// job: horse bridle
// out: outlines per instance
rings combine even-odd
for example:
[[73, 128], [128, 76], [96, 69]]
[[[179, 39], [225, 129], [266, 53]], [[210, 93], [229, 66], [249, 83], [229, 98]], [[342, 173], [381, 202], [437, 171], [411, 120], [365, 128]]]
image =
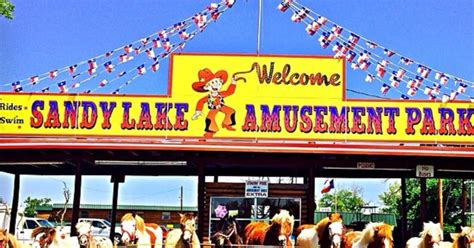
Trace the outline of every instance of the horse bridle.
[[130, 238], [131, 245], [132, 244], [137, 244], [138, 240], [138, 238], [136, 236], [137, 228], [135, 227], [133, 232], [133, 236], [129, 231], [123, 229], [123, 226], [121, 226], [122, 236], [124, 233], [127, 234]]
[[212, 237], [213, 238], [219, 237], [223, 237], [227, 242], [230, 242], [230, 238], [234, 235], [235, 232], [236, 234], [236, 229], [235, 225], [232, 229], [232, 231], [228, 234], [227, 235], [222, 233], [222, 232], [219, 231], [215, 233]]
[[45, 233], [43, 233], [39, 239], [40, 240], [36, 240], [33, 242], [38, 242], [40, 247], [40, 248], [44, 248], [52, 244], [53, 240]]
[[[82, 246], [88, 247], [91, 244], [92, 236], [90, 232], [87, 234], [82, 234], [78, 236], [79, 245]], [[86, 242], [83, 242], [84, 241]]]

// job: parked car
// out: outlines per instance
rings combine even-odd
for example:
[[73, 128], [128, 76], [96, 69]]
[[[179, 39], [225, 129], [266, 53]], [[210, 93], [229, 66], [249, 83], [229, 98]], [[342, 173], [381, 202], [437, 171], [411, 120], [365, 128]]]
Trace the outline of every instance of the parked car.
[[[111, 223], [108, 221], [104, 219], [94, 218], [81, 218], [77, 221], [80, 222], [87, 222], [91, 223], [92, 233], [93, 236], [97, 236], [108, 237], [110, 236], [111, 227]], [[121, 240], [121, 233], [116, 230], [120, 230], [116, 226], [114, 237], [112, 241], [115, 243], [119, 244]]]
[[[33, 229], [37, 228], [38, 227], [50, 227], [54, 228], [55, 227], [52, 223], [45, 219], [41, 218], [25, 217], [19, 216], [18, 219], [17, 229], [16, 234], [16, 238], [22, 243], [30, 245], [33, 243], [34, 239], [31, 237]], [[68, 227], [64, 227], [69, 231], [66, 231], [66, 233], [70, 233], [70, 229]]]

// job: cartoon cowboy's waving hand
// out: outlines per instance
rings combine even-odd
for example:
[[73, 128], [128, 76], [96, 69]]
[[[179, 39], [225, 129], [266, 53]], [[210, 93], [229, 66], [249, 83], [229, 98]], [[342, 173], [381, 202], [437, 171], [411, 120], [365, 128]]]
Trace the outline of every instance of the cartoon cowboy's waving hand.
[[232, 108], [225, 105], [224, 98], [233, 94], [236, 88], [236, 83], [234, 79], [225, 91], [220, 91], [222, 87], [226, 82], [228, 78], [228, 73], [223, 70], [218, 70], [215, 74], [207, 68], [199, 71], [198, 75], [199, 81], [192, 84], [192, 88], [197, 92], [208, 92], [208, 94], [200, 99], [197, 103], [195, 112], [191, 120], [197, 120], [203, 113], [203, 108], [206, 103], [209, 111], [206, 117], [205, 124], [206, 124], [204, 137], [211, 138], [219, 129], [215, 119], [216, 114], [221, 111], [225, 116], [221, 126], [228, 130], [234, 131], [233, 126], [236, 124], [235, 119], [235, 110]]

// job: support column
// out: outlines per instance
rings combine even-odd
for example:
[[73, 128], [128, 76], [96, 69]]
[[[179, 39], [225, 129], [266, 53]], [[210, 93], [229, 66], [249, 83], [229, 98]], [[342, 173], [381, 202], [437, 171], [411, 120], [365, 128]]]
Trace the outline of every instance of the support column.
[[75, 180], [74, 192], [73, 201], [72, 211], [71, 228], [71, 236], [77, 236], [76, 224], [77, 224], [79, 216], [80, 206], [81, 189], [82, 181], [82, 176], [81, 163], [77, 161], [76, 165]]
[[464, 179], [462, 179], [462, 204], [461, 202], [462, 206], [461, 222], [462, 226], [467, 226], [467, 220], [466, 216], [467, 206], [467, 189], [466, 180]]
[[308, 172], [307, 183], [308, 187], [307, 194], [307, 202], [308, 206], [307, 215], [307, 221], [306, 219], [307, 224], [313, 224], [314, 222], [314, 215], [316, 207], [315, 200], [315, 182], [314, 167], [310, 167]]
[[426, 178], [420, 178], [420, 217], [421, 223], [427, 222], [426, 215], [427, 217], [426, 192]]
[[406, 240], [407, 234], [407, 207], [406, 200], [407, 196], [406, 183], [406, 179], [402, 177], [401, 182], [402, 199], [401, 206], [402, 204], [401, 215], [401, 243], [404, 244], [406, 243], [407, 239]]
[[9, 232], [13, 235], [15, 235], [16, 229], [16, 222], [18, 210], [19, 197], [20, 183], [20, 174], [16, 173], [14, 176], [14, 181], [13, 196], [11, 213], [9, 227]]
[[113, 197], [112, 201], [111, 218], [111, 229], [109, 237], [114, 243], [114, 237], [116, 232], [115, 229], [117, 221], [116, 215], [117, 215], [118, 196], [119, 188], [119, 183], [123, 183], [125, 179], [125, 176], [121, 175], [115, 175], [111, 176], [111, 181], [113, 184]]
[[205, 176], [204, 167], [205, 165], [199, 162], [198, 167], [198, 226], [197, 233], [200, 239], [202, 243], [205, 235], [204, 232], [204, 220], [205, 198]]

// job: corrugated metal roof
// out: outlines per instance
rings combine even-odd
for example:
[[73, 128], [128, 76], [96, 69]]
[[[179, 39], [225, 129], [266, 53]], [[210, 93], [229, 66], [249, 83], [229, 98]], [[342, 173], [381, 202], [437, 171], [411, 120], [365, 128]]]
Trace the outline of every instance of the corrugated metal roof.
[[[117, 208], [119, 210], [143, 211], [179, 211], [182, 209], [178, 206], [165, 206], [143, 205], [118, 205]], [[106, 210], [110, 210], [112, 207], [112, 205], [100, 204], [81, 204], [80, 209]], [[62, 204], [56, 203], [50, 206], [40, 206], [35, 209], [38, 211], [50, 211], [54, 209], [61, 209], [65, 206]], [[183, 206], [183, 211], [197, 211], [197, 207]], [[72, 204], [68, 204], [68, 208], [72, 208]]]

